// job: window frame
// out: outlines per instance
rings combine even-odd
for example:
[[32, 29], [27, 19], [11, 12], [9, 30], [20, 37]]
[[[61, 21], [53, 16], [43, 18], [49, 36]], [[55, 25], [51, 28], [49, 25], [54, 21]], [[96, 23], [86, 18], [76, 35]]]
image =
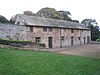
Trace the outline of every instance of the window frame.
[[48, 29], [49, 32], [52, 32], [53, 30], [50, 26]]
[[74, 29], [71, 29], [71, 33], [74, 33]]
[[78, 40], [81, 40], [81, 37], [78, 37]]
[[47, 27], [43, 27], [43, 32], [47, 32]]
[[35, 41], [36, 43], [40, 43], [41, 41], [41, 37], [35, 37]]
[[33, 32], [33, 26], [30, 26], [30, 32]]
[[64, 41], [65, 40], [64, 36], [61, 36], [61, 41]]

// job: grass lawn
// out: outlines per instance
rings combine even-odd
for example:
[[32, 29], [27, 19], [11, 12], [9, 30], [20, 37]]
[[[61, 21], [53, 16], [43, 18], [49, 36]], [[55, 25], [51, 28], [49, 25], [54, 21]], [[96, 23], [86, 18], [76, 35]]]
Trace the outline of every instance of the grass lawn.
[[0, 75], [100, 75], [100, 59], [90, 58], [76, 56], [64, 55], [52, 53], [47, 52], [43, 52], [29, 51], [12, 50], [8, 49], [0, 49]]

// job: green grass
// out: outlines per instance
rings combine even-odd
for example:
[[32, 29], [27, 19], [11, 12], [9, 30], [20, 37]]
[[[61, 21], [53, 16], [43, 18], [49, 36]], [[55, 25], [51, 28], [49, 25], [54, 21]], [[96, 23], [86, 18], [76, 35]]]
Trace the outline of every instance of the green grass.
[[100, 59], [90, 58], [76, 56], [64, 55], [52, 53], [47, 52], [43, 52], [29, 51], [12, 50], [8, 49], [0, 49], [0, 75], [100, 75]]

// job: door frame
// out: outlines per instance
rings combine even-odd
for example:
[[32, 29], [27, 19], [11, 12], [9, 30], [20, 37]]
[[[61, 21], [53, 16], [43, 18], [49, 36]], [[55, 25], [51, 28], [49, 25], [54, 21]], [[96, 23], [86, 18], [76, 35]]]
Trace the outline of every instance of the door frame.
[[71, 46], [75, 45], [74, 44], [74, 38], [75, 37], [71, 36]]
[[90, 43], [90, 36], [87, 36], [87, 43]]
[[84, 44], [86, 44], [86, 37], [84, 37]]
[[51, 48], [52, 48], [53, 44], [52, 46], [52, 37], [48, 37], [48, 47]]

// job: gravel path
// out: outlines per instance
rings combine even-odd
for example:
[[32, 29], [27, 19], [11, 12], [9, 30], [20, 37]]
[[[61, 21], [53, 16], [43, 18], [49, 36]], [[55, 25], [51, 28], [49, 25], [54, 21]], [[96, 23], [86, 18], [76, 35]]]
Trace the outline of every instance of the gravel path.
[[48, 51], [53, 52], [63, 54], [74, 55], [83, 56], [96, 58], [100, 58], [100, 44], [86, 44], [84, 45], [71, 47], [62, 48], [48, 49], [46, 50], [50, 50]]

